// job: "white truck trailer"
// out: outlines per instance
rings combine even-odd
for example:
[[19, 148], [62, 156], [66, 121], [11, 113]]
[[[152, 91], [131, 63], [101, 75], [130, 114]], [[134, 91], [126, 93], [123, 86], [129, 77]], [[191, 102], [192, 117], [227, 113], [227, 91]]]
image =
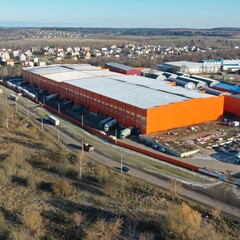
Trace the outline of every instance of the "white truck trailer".
[[53, 125], [58, 126], [60, 125], [60, 123], [59, 119], [55, 118], [57, 117], [51, 116], [49, 115], [47, 119], [47, 120], [53, 124]]
[[134, 131], [134, 126], [132, 126], [130, 127], [125, 129], [120, 132], [120, 138], [122, 139], [130, 136]]
[[105, 132], [109, 131], [110, 128], [117, 124], [117, 119], [112, 119], [111, 121], [107, 122], [104, 126], [104, 131], [107, 131]]

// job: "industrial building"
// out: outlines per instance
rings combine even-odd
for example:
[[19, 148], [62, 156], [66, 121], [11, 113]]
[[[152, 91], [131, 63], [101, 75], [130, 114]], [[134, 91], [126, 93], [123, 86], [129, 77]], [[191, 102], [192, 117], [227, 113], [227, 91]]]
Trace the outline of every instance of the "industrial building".
[[125, 65], [113, 62], [109, 62], [105, 64], [105, 68], [108, 69], [109, 69], [109, 71], [115, 72], [127, 75], [134, 75], [141, 76], [141, 70], [137, 69], [138, 68], [133, 68]]
[[216, 62], [199, 62], [181, 61], [177, 61], [175, 62], [166, 62], [162, 65], [157, 66], [156, 69], [162, 71], [167, 71], [176, 72], [178, 71], [184, 73], [192, 74], [211, 73], [217, 73], [220, 69], [220, 65], [215, 63]]
[[50, 93], [58, 93], [61, 99], [67, 100], [72, 99], [76, 105], [83, 104], [89, 107], [91, 112], [97, 114], [101, 112], [118, 119], [118, 123], [125, 127], [134, 126], [140, 129], [142, 133], [150, 133], [194, 124], [218, 119], [223, 114], [224, 100], [224, 96], [215, 96], [208, 94], [202, 93], [196, 90], [191, 90], [177, 86], [172, 86], [166, 81], [161, 81], [138, 76], [128, 76], [100, 69], [89, 65], [86, 64], [82, 65], [56, 65], [44, 67], [27, 68], [23, 69], [23, 78], [32, 85], [41, 89], [48, 89]]
[[224, 71], [236, 72], [236, 71], [240, 70], [240, 60], [223, 60], [222, 63], [221, 69]]
[[145, 69], [141, 71], [141, 75], [145, 77], [151, 78], [159, 80], [166, 80], [167, 77], [164, 74], [165, 72], [154, 69]]
[[239, 116], [240, 116], [240, 94], [236, 95], [230, 95], [225, 97], [225, 101], [224, 108], [225, 111], [236, 115]]
[[236, 94], [240, 94], [240, 86], [232, 84], [226, 83], [221, 83], [223, 82], [216, 84], [212, 86], [215, 89], [231, 93]]

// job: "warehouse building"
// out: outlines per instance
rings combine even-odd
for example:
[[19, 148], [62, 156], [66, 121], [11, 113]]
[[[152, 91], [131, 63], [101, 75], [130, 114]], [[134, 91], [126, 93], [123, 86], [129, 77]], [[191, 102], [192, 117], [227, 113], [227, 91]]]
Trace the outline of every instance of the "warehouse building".
[[167, 78], [164, 74], [165, 72], [154, 69], [145, 69], [141, 71], [141, 75], [145, 77], [151, 78], [159, 80], [166, 80]]
[[190, 78], [205, 82], [209, 87], [211, 87], [219, 83], [219, 81], [208, 78], [202, 77], [201, 76], [191, 75]]
[[240, 94], [240, 86], [232, 84], [227, 83], [223, 83], [221, 82], [212, 86], [213, 88], [219, 90], [232, 93], [235, 94]]
[[141, 70], [136, 68], [134, 68], [121, 64], [113, 62], [108, 62], [110, 63], [106, 63], [105, 66], [106, 69], [109, 69], [109, 71], [115, 72], [127, 75], [134, 75], [141, 76]]
[[167, 81], [174, 82], [175, 82], [176, 86], [180, 86], [188, 89], [195, 89], [196, 87], [196, 85], [192, 82], [188, 82], [184, 81], [174, 78], [169, 77], [167, 80]]
[[230, 95], [225, 97], [225, 101], [224, 108], [225, 111], [236, 115], [239, 116], [240, 116], [240, 94], [236, 95]]
[[209, 62], [199, 62], [181, 61], [177, 61], [175, 62], [166, 62], [162, 65], [157, 66], [156, 69], [161, 71], [165, 71], [178, 72], [192, 74], [211, 73], [216, 73], [220, 70], [220, 66], [217, 64]]
[[240, 70], [240, 60], [223, 60], [222, 63], [221, 69], [224, 71], [236, 72], [236, 71]]
[[196, 88], [200, 88], [207, 85], [207, 83], [199, 80], [187, 77], [182, 76], [178, 76], [177, 79], [185, 82], [191, 82], [195, 84]]
[[176, 86], [172, 86], [166, 81], [161, 81], [138, 76], [128, 76], [99, 69], [89, 65], [54, 65], [56, 66], [28, 68], [23, 69], [23, 75], [24, 79], [40, 89], [48, 89], [50, 93], [59, 93], [61, 99], [72, 99], [76, 105], [83, 104], [89, 107], [91, 112], [96, 114], [100, 112], [104, 113], [118, 119], [118, 123], [125, 127], [134, 126], [140, 129], [142, 133], [150, 133], [190, 125], [207, 121], [215, 120], [223, 114], [224, 96], [214, 96]]

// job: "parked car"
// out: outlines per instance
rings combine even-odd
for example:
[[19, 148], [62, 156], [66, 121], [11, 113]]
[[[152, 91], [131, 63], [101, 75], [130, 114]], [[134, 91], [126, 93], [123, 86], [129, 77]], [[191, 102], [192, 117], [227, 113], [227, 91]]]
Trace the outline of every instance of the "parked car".
[[126, 166], [123, 166], [122, 169], [123, 172], [129, 172], [130, 170], [131, 169]]
[[89, 142], [84, 142], [83, 145], [84, 151], [85, 151], [89, 152], [94, 151], [94, 146], [88, 143]]

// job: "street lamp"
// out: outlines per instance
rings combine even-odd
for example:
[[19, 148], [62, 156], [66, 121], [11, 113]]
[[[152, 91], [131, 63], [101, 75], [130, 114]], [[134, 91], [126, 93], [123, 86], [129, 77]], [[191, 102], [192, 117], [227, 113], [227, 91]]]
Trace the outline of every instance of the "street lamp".
[[60, 103], [58, 103], [58, 112], [60, 115]]
[[120, 165], [121, 171], [122, 174], [123, 161], [123, 156], [121, 155]]
[[83, 118], [83, 114], [82, 113], [81, 118], [82, 128], [84, 124]]

